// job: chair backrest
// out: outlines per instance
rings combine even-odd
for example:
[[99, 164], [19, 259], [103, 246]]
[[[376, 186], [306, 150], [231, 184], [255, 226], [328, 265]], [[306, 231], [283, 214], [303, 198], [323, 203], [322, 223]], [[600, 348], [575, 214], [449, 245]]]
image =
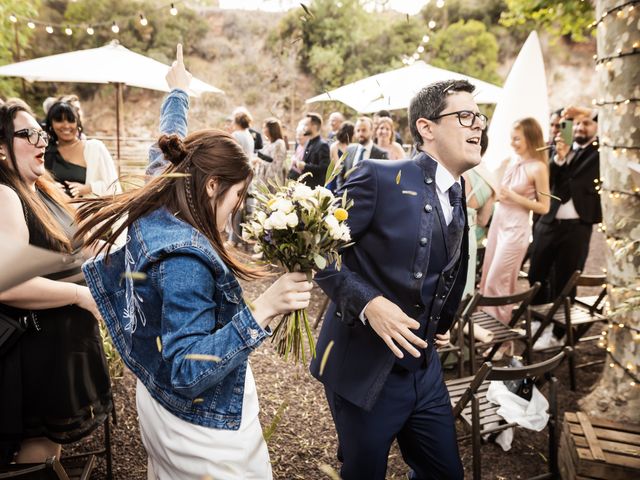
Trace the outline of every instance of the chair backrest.
[[44, 463], [32, 464], [13, 464], [1, 467], [0, 472], [0, 479], [45, 480], [70, 480], [64, 469], [56, 457], [49, 457]]
[[485, 380], [494, 381], [510, 381], [514, 380], [540, 378], [549, 373], [553, 372], [572, 351], [571, 347], [564, 347], [564, 349], [556, 355], [544, 361], [520, 367], [508, 367], [492, 368]]
[[485, 362], [480, 368], [453, 408], [454, 417], [459, 416], [473, 396], [485, 381], [507, 381], [512, 380], [540, 378], [551, 373], [561, 364], [565, 357], [572, 353], [571, 347], [565, 347], [562, 351], [553, 357], [541, 362], [521, 367], [499, 368], [495, 367], [489, 362]]
[[540, 287], [540, 283], [536, 282], [532, 287], [524, 291], [512, 295], [493, 297], [485, 296], [477, 292], [468, 304], [464, 314], [464, 322], [468, 321], [472, 314], [478, 307], [489, 306], [493, 307], [519, 304], [519, 306], [513, 310], [509, 326], [514, 327], [517, 321], [527, 309]]
[[601, 305], [607, 294], [606, 280], [607, 281], [606, 275], [581, 275], [578, 280], [577, 285], [579, 287], [601, 287], [600, 293], [599, 293], [594, 302], [585, 302], [583, 298], [579, 302], [576, 298], [576, 301], [589, 309], [592, 314], [597, 311], [601, 311]]
[[547, 312], [546, 317], [547, 319], [551, 319], [556, 313], [560, 307], [564, 305], [565, 301], [571, 294], [574, 289], [577, 285], [580, 277], [581, 277], [581, 270], [576, 270], [571, 276], [558, 296], [554, 301], [551, 307]]

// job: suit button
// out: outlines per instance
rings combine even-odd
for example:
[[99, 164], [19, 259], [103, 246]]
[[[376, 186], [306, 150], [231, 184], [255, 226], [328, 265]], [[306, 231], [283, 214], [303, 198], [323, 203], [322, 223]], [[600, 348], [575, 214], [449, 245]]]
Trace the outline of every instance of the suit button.
[[338, 312], [335, 313], [336, 317], [342, 318], [340, 317], [342, 317], [342, 313], [338, 311]]
[[425, 183], [427, 184], [431, 184], [433, 183], [433, 179], [430, 177], [426, 177], [425, 179]]
[[415, 279], [421, 279], [423, 275], [422, 272], [415, 272], [413, 275]]
[[432, 206], [430, 204], [426, 204], [424, 208], [427, 213], [433, 212], [432, 211]]
[[426, 246], [428, 242], [427, 238], [426, 237], [422, 237], [419, 242], [421, 246]]

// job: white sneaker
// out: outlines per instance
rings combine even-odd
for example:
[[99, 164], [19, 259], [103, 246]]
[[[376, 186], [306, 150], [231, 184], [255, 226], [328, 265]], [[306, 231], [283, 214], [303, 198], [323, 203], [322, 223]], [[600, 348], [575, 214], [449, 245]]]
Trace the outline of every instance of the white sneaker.
[[533, 347], [533, 351], [538, 351], [564, 346], [564, 339], [559, 339], [553, 335], [553, 330], [552, 326], [548, 326], [536, 342]]

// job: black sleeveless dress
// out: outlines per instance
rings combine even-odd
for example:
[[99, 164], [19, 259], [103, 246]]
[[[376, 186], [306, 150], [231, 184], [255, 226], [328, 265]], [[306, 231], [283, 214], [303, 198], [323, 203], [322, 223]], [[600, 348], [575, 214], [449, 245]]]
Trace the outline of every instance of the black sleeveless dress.
[[[8, 445], [17, 443], [27, 438], [44, 437], [61, 444], [74, 442], [89, 434], [104, 421], [112, 408], [111, 386], [97, 321], [89, 312], [75, 305], [33, 311], [35, 320], [14, 346], [0, 358], [0, 440], [4, 445], [6, 454]], [[39, 191], [40, 196], [71, 239], [74, 229], [72, 219], [65, 210], [44, 193]], [[34, 215], [27, 214], [31, 245], [53, 250], [42, 230], [33, 220]], [[18, 310], [0, 303], [0, 310], [8, 314], [15, 314]]]

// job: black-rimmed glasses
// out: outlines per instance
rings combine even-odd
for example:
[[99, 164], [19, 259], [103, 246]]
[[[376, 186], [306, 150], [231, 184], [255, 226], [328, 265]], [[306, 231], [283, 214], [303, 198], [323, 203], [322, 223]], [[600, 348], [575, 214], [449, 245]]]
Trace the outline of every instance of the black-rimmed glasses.
[[471, 111], [465, 110], [460, 111], [452, 112], [439, 115], [430, 119], [431, 120], [436, 120], [446, 116], [457, 115], [458, 120], [460, 125], [464, 127], [471, 127], [474, 125], [476, 117], [478, 119], [480, 128], [483, 130], [487, 128], [488, 122], [488, 117], [481, 113], [476, 113]]
[[37, 129], [33, 128], [28, 128], [26, 129], [22, 129], [14, 132], [14, 137], [24, 138], [27, 139], [28, 143], [32, 145], [37, 146], [42, 139], [46, 145], [49, 141], [49, 135], [42, 130]]

